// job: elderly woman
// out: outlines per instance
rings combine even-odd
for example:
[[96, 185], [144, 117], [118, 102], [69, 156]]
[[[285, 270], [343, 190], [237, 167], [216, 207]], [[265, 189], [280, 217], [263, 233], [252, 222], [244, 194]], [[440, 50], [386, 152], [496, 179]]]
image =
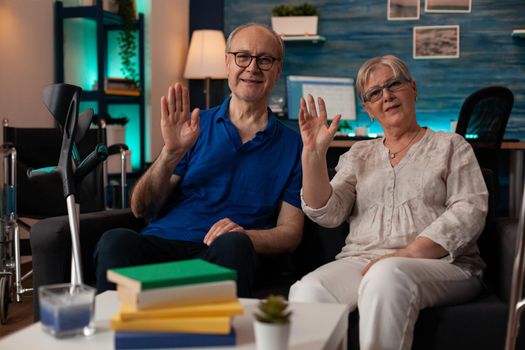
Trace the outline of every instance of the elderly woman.
[[488, 194], [480, 169], [470, 145], [460, 135], [433, 131], [418, 124], [415, 109], [417, 89], [405, 63], [395, 56], [389, 55], [370, 59], [360, 68], [357, 78], [358, 93], [363, 107], [372, 119], [377, 119], [384, 130], [384, 138], [358, 142], [340, 158], [334, 177], [330, 183], [327, 171], [326, 153], [338, 125], [339, 115], [328, 127], [325, 103], [319, 98], [317, 111], [313, 96], [301, 100], [299, 122], [303, 143], [302, 162], [303, 172], [302, 209], [312, 220], [325, 227], [336, 227], [346, 220], [351, 226], [345, 245], [335, 260], [306, 275], [292, 286], [289, 297], [292, 301], [320, 302], [349, 304], [352, 311], [357, 307], [360, 311], [360, 349], [411, 349], [414, 326], [420, 309], [432, 306], [464, 302], [476, 296], [483, 287], [480, 278], [484, 264], [475, 243], [483, 228], [488, 205]]

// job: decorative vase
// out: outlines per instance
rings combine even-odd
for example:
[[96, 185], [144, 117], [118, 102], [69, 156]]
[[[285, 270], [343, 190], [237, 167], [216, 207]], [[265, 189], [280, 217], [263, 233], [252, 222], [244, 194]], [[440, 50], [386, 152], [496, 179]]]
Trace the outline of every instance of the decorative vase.
[[272, 29], [280, 35], [289, 36], [289, 35], [306, 36], [313, 36], [317, 35], [318, 16], [288, 16], [278, 17], [272, 16], [271, 21], [272, 25]]
[[288, 349], [288, 345], [291, 325], [290, 323], [280, 324], [265, 323], [255, 320], [254, 323], [256, 346], [257, 350], [284, 350]]

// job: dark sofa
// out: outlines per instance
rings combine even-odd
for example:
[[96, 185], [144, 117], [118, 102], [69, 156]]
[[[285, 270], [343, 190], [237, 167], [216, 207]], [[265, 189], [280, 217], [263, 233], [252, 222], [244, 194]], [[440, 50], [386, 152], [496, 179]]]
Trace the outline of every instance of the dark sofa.
[[[485, 230], [480, 239], [479, 243], [482, 256], [488, 266], [485, 280], [487, 287], [483, 294], [469, 303], [451, 306], [430, 308], [422, 311], [416, 325], [413, 349], [480, 350], [504, 349], [510, 287], [516, 240], [517, 219], [494, 219], [494, 204], [491, 200], [490, 211]], [[301, 244], [293, 254], [282, 256], [266, 256], [261, 258], [261, 267], [256, 276], [254, 296], [261, 298], [273, 293], [287, 295], [290, 285], [304, 274], [333, 259], [343, 245], [349, 227], [345, 224], [333, 229], [321, 228], [306, 218], [303, 240]], [[70, 278], [71, 255], [69, 229], [67, 216], [42, 220], [33, 226], [30, 234], [33, 257], [33, 284], [35, 288], [47, 284], [68, 282]], [[134, 218], [129, 209], [121, 209], [96, 213], [82, 214], [80, 221], [83, 272], [85, 283], [94, 284], [94, 270], [92, 258], [95, 245], [103, 232], [113, 227], [127, 227], [138, 230], [143, 226], [143, 222]], [[358, 324], [358, 312], [353, 312], [349, 319], [349, 349], [359, 349]], [[516, 349], [525, 349], [525, 332], [522, 328]], [[490, 173], [483, 172], [490, 189], [494, 188]], [[34, 297], [35, 319], [38, 320], [38, 298]]]

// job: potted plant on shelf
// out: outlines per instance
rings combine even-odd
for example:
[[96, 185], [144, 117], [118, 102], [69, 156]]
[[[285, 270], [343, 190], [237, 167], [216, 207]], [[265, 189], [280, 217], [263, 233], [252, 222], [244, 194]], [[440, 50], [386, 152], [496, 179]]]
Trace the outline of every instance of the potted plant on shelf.
[[258, 305], [258, 312], [254, 313], [255, 319], [255, 339], [258, 350], [284, 350], [288, 348], [288, 344], [290, 331], [290, 317], [292, 312], [288, 310], [288, 304], [283, 296], [269, 295], [266, 300], [261, 300]]
[[135, 30], [136, 16], [135, 0], [116, 0], [118, 7], [118, 13], [122, 19], [122, 29], [119, 33], [117, 40], [119, 47], [119, 53], [122, 65], [121, 70], [125, 78], [132, 80], [138, 85], [138, 75], [135, 64], [136, 52], [136, 43]]
[[313, 36], [317, 35], [318, 16], [318, 12], [316, 8], [308, 3], [303, 3], [305, 4], [295, 6], [293, 5], [278, 5], [272, 8], [272, 29], [282, 36]]

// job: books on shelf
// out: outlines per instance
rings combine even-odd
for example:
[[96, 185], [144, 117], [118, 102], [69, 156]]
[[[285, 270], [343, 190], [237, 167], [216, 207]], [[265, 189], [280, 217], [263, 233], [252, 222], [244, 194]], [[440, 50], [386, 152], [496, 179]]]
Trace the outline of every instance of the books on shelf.
[[180, 286], [150, 289], [138, 292], [132, 290], [122, 285], [117, 285], [117, 291], [120, 301], [132, 310], [139, 310], [163, 307], [172, 307], [188, 305], [219, 303], [237, 301], [237, 290], [235, 281], [229, 280], [216, 282], [203, 283]]
[[158, 288], [188, 285], [202, 283], [229, 280], [236, 280], [236, 271], [199, 259], [191, 259], [187, 260], [127, 267], [111, 269], [107, 271], [107, 279], [134, 292]]
[[231, 346], [236, 345], [236, 335], [233, 329], [229, 334], [206, 334], [184, 333], [169, 333], [147, 332], [115, 332], [115, 349], [150, 349], [189, 347], [225, 346]]
[[[133, 96], [140, 96], [141, 91], [140, 87], [135, 80], [124, 78], [115, 78], [109, 77], [104, 80], [104, 93], [114, 95]], [[94, 92], [98, 90], [98, 84], [96, 80], [93, 88]]]
[[135, 80], [124, 78], [115, 78], [109, 77], [104, 80], [104, 85], [105, 89], [122, 90], [139, 90], [139, 86], [137, 85]]
[[140, 91], [136, 90], [121, 90], [105, 89], [105, 91], [104, 92], [109, 95], [113, 95], [130, 96], [140, 96]]
[[110, 325], [112, 330], [116, 331], [147, 332], [183, 332], [194, 333], [217, 334], [228, 334], [231, 330], [231, 317], [225, 316], [182, 317], [158, 318], [148, 318], [127, 320], [123, 321], [119, 314], [116, 314], [111, 320]]

